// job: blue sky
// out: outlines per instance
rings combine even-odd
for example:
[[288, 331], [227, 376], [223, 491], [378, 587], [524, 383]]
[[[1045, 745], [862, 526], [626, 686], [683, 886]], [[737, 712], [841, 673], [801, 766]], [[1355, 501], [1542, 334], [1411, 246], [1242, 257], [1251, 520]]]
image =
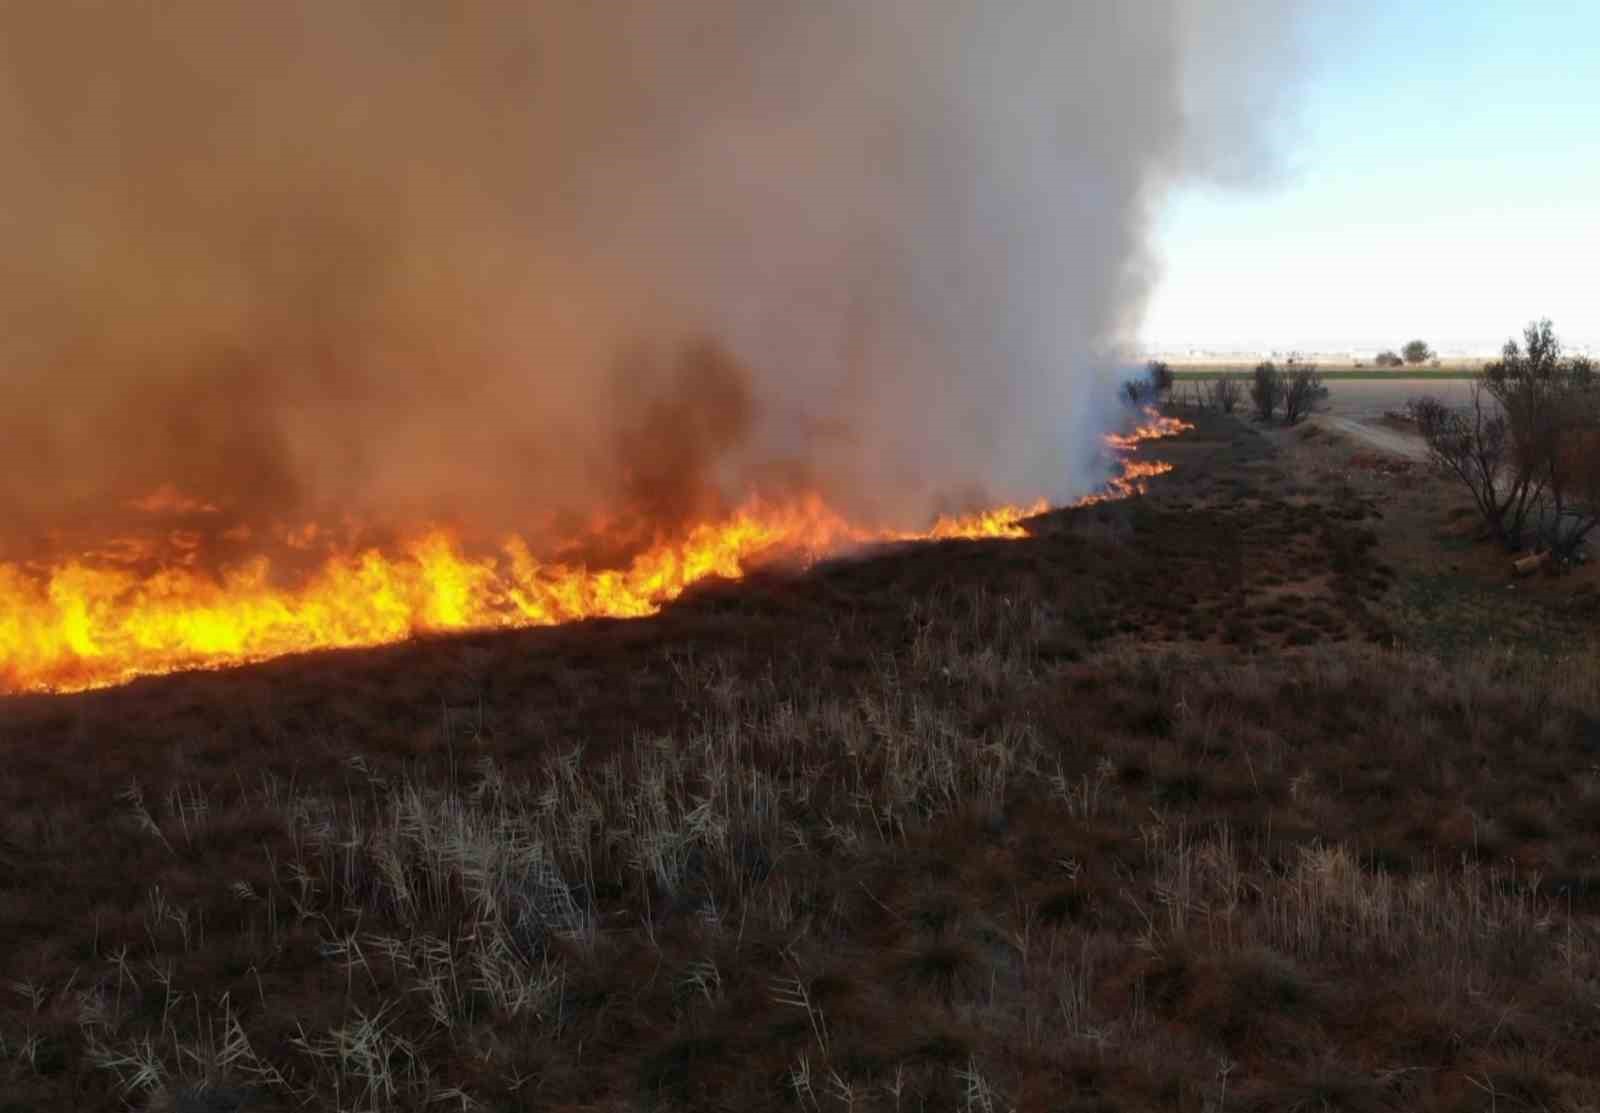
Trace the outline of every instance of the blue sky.
[[1570, 345], [1600, 345], [1600, 0], [1467, 0], [1457, 3], [1319, 4], [1305, 27], [1310, 61], [1294, 116], [1281, 122], [1283, 168], [1269, 183], [1240, 191], [1191, 184], [1176, 191], [1161, 215], [1155, 245], [1163, 276], [1150, 305], [1141, 337], [1147, 346], [1333, 349], [1397, 345], [1416, 334], [1444, 349], [1491, 350], [1533, 316], [1549, 316]]

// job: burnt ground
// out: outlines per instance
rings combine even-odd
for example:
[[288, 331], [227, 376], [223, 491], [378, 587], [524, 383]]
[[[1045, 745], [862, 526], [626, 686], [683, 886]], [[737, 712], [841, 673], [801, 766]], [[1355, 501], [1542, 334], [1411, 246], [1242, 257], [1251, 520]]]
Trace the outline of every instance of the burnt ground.
[[1517, 581], [1473, 533], [1447, 483], [1311, 427], [1285, 432], [1203, 415], [1195, 432], [1155, 448], [1178, 467], [1142, 499], [1041, 516], [1026, 540], [916, 545], [701, 589], [654, 619], [443, 639], [139, 682], [118, 690], [0, 703], [0, 1109], [216, 1109], [1587, 1109], [1600, 1096], [1600, 703], [1587, 575]]

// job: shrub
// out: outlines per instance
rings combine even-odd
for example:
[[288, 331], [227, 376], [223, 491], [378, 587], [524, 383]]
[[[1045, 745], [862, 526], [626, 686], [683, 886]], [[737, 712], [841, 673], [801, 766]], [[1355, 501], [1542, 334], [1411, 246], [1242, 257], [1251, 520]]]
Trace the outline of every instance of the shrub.
[[1211, 407], [1223, 413], [1232, 414], [1240, 401], [1242, 393], [1238, 380], [1224, 374], [1213, 381], [1208, 390], [1208, 396]]
[[1404, 361], [1398, 354], [1391, 350], [1385, 350], [1376, 355], [1373, 362], [1377, 367], [1391, 368], [1403, 366]]
[[1435, 462], [1466, 484], [1491, 535], [1512, 552], [1521, 548], [1531, 535], [1559, 558], [1571, 558], [1600, 521], [1600, 386], [1592, 362], [1585, 358], [1564, 358], [1550, 322], [1544, 319], [1524, 329], [1524, 346], [1508, 340], [1500, 360], [1486, 365], [1472, 386], [1470, 408], [1455, 411], [1433, 397], [1414, 400], [1409, 408]]
[[1151, 360], [1146, 365], [1144, 375], [1124, 382], [1122, 388], [1123, 397], [1129, 404], [1137, 406], [1159, 401], [1171, 392], [1176, 378], [1169, 365], [1165, 361]]
[[1275, 414], [1283, 398], [1285, 385], [1282, 374], [1273, 362], [1265, 361], [1255, 366], [1250, 394], [1258, 419], [1264, 421], [1270, 421]]
[[1162, 360], [1150, 360], [1144, 367], [1144, 374], [1122, 383], [1122, 398], [1131, 406], [1143, 406], [1170, 395], [1176, 377], [1170, 365]]
[[1593, 363], [1585, 357], [1565, 357], [1549, 319], [1529, 324], [1524, 331], [1524, 346], [1508, 340], [1500, 360], [1485, 366], [1482, 376], [1485, 390], [1495, 399], [1508, 424], [1513, 453], [1513, 468], [1530, 473], [1538, 511], [1534, 518], [1540, 543], [1562, 558], [1573, 556], [1600, 519], [1600, 453], [1596, 442], [1600, 435], [1600, 388]]
[[1322, 380], [1315, 364], [1292, 365], [1284, 381], [1282, 396], [1285, 423], [1295, 425], [1327, 398], [1329, 392]]

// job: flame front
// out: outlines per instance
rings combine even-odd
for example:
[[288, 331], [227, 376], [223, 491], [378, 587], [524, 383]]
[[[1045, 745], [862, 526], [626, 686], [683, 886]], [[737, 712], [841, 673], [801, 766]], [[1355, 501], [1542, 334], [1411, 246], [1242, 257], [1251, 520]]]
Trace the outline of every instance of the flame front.
[[1163, 416], [1151, 406], [1144, 409], [1145, 422], [1126, 434], [1108, 434], [1105, 438], [1106, 443], [1114, 449], [1124, 451], [1133, 449], [1143, 441], [1178, 435], [1194, 428], [1193, 424], [1177, 417]]
[[[305, 581], [290, 590], [272, 583], [270, 563], [263, 557], [215, 574], [180, 565], [144, 575], [82, 557], [38, 570], [0, 563], [0, 691], [73, 690], [114, 685], [142, 675], [239, 664], [310, 650], [379, 645], [422, 633], [556, 624], [594, 617], [641, 617], [655, 613], [693, 584], [714, 577], [737, 579], [753, 567], [780, 557], [805, 562], [870, 543], [1026, 536], [1022, 521], [1049, 508], [1043, 501], [1028, 507], [1008, 506], [941, 520], [920, 534], [870, 529], [851, 524], [813, 496], [782, 505], [754, 502], [724, 520], [700, 524], [680, 538], [654, 545], [620, 568], [600, 569], [540, 561], [520, 538], [508, 540], [497, 554], [466, 554], [447, 531], [426, 531], [391, 554], [374, 549], [331, 557]], [[1081, 500], [1084, 505], [1141, 493], [1148, 478], [1170, 471], [1172, 466], [1122, 457], [1138, 441], [1181, 432], [1187, 424], [1155, 417], [1131, 435], [1107, 437], [1120, 468], [1104, 491]], [[173, 504], [176, 494], [161, 491], [160, 505]]]

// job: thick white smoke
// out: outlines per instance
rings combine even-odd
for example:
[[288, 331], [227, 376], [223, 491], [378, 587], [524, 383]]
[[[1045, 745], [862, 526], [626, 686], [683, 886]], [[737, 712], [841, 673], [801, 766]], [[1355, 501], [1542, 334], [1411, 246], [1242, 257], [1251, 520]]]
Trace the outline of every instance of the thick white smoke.
[[1074, 495], [1096, 481], [1091, 452], [1113, 404], [1116, 352], [1134, 333], [1153, 274], [1146, 233], [1165, 192], [1187, 174], [1244, 180], [1270, 167], [1270, 132], [1297, 66], [1288, 5], [1202, 0], [487, 0], [450, 6], [416, 0], [173, 0], [160, 4], [43, 0], [0, 7], [0, 377], [0, 510], [17, 526], [172, 484], [206, 499], [285, 513], [448, 514], [518, 530], [558, 513], [618, 508], [666, 521], [754, 491], [803, 483], [860, 515], [909, 522], [951, 502]]

